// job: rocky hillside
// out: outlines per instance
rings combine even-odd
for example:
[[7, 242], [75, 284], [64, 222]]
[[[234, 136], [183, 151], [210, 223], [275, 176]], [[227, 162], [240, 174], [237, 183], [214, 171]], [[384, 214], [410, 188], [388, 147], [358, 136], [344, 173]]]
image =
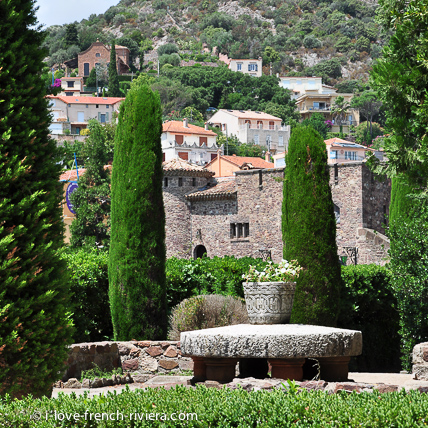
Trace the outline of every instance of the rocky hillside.
[[[210, 55], [204, 54], [207, 50], [212, 51], [214, 47], [230, 58], [250, 58], [264, 57], [264, 71], [267, 75], [272, 62], [272, 72], [284, 75], [322, 75], [326, 84], [337, 84], [343, 81], [366, 81], [372, 60], [379, 56], [387, 35], [383, 34], [375, 19], [377, 1], [345, 0], [330, 1], [316, 0], [268, 0], [264, 1], [248, 0], [230, 0], [219, 2], [212, 0], [179, 0], [172, 2], [165, 0], [121, 0], [117, 5], [98, 15], [93, 14], [79, 23], [70, 26], [54, 26], [49, 28], [46, 44], [49, 50], [51, 63], [59, 63], [74, 56], [97, 39], [109, 44], [114, 39], [130, 48], [136, 68], [150, 68], [157, 58], [157, 48], [170, 42], [177, 45], [181, 59], [213, 61]], [[71, 35], [77, 29], [77, 39]]]

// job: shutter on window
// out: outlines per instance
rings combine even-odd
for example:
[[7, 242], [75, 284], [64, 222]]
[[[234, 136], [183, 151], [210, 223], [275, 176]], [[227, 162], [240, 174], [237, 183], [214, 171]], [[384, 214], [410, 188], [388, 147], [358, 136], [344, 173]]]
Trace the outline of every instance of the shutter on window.
[[109, 122], [109, 114], [107, 111], [105, 114], [106, 122]]

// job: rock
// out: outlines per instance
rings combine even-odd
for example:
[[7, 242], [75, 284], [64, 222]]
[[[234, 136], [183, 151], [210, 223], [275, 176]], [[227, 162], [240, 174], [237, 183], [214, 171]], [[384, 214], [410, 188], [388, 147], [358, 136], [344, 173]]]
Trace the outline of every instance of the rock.
[[75, 378], [71, 378], [66, 382], [64, 384], [64, 388], [69, 388], [78, 389], [82, 387], [82, 384]]
[[136, 373], [138, 374], [133, 374], [131, 375], [133, 382], [140, 383], [144, 383], [151, 379], [154, 376], [150, 374], [144, 374]]
[[122, 368], [125, 372], [126, 371], [138, 370], [139, 366], [139, 362], [138, 358], [136, 358], [132, 359], [126, 360], [122, 362]]
[[151, 346], [151, 342], [149, 341], [141, 341], [137, 342], [138, 346], [142, 348], [146, 348]]
[[178, 362], [173, 360], [169, 360], [161, 359], [159, 362], [159, 366], [167, 370], [171, 370], [178, 367]]
[[147, 372], [156, 372], [158, 369], [158, 363], [156, 359], [150, 358], [146, 357], [148, 358], [144, 358], [140, 359], [140, 366], [139, 371]]
[[102, 381], [102, 386], [112, 386], [113, 384], [113, 379], [109, 378], [103, 378]]
[[103, 386], [103, 384], [102, 379], [98, 378], [95, 378], [95, 379], [91, 381], [91, 388], [98, 388]]
[[91, 383], [89, 379], [84, 379], [82, 382], [82, 388], [89, 388], [91, 387]]
[[163, 352], [161, 347], [159, 346], [152, 346], [150, 347], [145, 349], [145, 350], [151, 357], [155, 357], [161, 355], [162, 355]]
[[164, 353], [164, 355], [165, 357], [174, 358], [178, 355], [176, 349], [174, 347], [170, 346], [169, 346]]
[[194, 366], [193, 360], [191, 360], [179, 359], [179, 369], [182, 370], [193, 370]]

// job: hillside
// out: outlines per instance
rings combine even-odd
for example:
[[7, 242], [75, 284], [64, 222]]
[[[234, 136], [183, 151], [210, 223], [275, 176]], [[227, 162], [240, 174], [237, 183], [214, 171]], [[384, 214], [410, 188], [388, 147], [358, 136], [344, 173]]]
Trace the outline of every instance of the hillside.
[[[113, 39], [129, 47], [137, 70], [155, 67], [158, 47], [167, 43], [177, 44], [181, 59], [213, 61], [211, 55], [203, 53], [216, 47], [230, 58], [263, 58], [265, 75], [271, 72], [268, 64], [272, 63], [272, 72], [284, 75], [322, 75], [325, 83], [333, 85], [343, 82], [341, 90], [352, 90], [356, 83], [347, 81], [367, 81], [372, 60], [378, 57], [386, 38], [374, 18], [377, 5], [377, 1], [339, 0], [330, 3], [318, 0], [291, 0], [286, 2], [278, 0], [257, 1], [253, 0], [231, 0], [220, 2], [209, 0], [178, 0], [174, 2], [163, 0], [121, 0], [117, 5], [98, 15], [94, 15], [74, 25], [49, 27], [46, 43], [50, 56], [48, 60], [51, 64], [70, 59], [97, 39], [109, 44]], [[179, 59], [171, 57], [166, 63], [176, 65]], [[70, 27], [77, 29], [77, 39], [73, 36]]]

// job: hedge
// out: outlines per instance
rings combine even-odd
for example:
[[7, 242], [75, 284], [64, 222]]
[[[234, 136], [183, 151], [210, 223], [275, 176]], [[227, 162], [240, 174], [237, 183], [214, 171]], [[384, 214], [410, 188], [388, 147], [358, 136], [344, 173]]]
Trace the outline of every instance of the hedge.
[[89, 399], [87, 394], [81, 396], [60, 394], [59, 398], [36, 400], [31, 398], [20, 400], [0, 399], [0, 426], [49, 428], [61, 426], [90, 427], [212, 427], [273, 427], [355, 427], [359, 426], [375, 428], [382, 427], [412, 427], [425, 426], [428, 412], [428, 396], [417, 391], [386, 393], [382, 394], [365, 392], [360, 394], [344, 392], [330, 395], [322, 391], [301, 391], [291, 381], [285, 388], [267, 392], [263, 390], [248, 392], [242, 389], [232, 390], [225, 388], [220, 390], [201, 386], [194, 389], [178, 386], [174, 389], [153, 388], [141, 389], [131, 392], [129, 389], [119, 394], [110, 393]]

